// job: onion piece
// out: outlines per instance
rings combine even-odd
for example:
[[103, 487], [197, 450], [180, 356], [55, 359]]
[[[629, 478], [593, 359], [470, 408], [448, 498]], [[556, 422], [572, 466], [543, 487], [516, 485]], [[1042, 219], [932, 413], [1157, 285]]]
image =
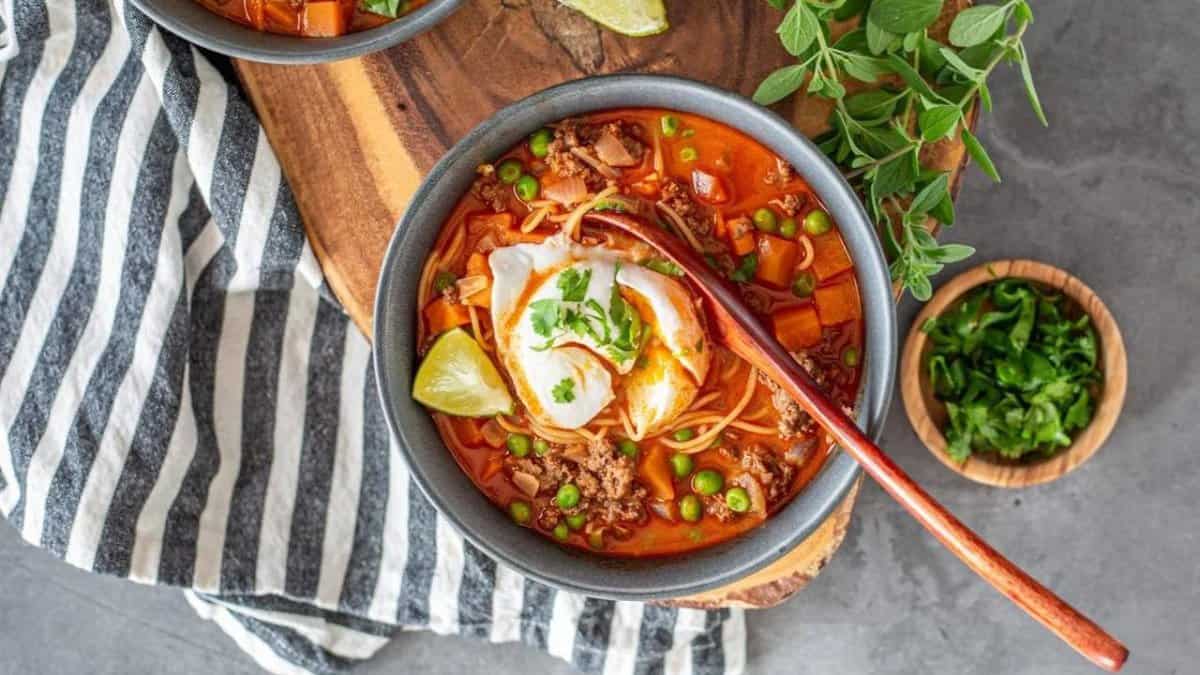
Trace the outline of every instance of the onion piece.
[[675, 513], [675, 506], [674, 502], [667, 502], [655, 500], [650, 503], [649, 508], [652, 513], [668, 521], [673, 522], [677, 520]]
[[610, 131], [605, 131], [595, 143], [593, 147], [600, 161], [612, 167], [628, 167], [637, 165], [639, 161], [633, 156], [617, 136]]
[[587, 197], [588, 193], [586, 182], [580, 176], [572, 176], [550, 182], [543, 186], [542, 194], [548, 199], [559, 203], [566, 207], [570, 207], [581, 202]]
[[527, 496], [531, 498], [536, 496], [540, 488], [540, 482], [537, 478], [530, 474], [522, 471], [513, 471], [512, 476], [512, 481], [516, 487], [522, 491]]
[[803, 465], [817, 444], [816, 438], [811, 437], [802, 439], [792, 444], [784, 454], [784, 460], [789, 463], [797, 466]]

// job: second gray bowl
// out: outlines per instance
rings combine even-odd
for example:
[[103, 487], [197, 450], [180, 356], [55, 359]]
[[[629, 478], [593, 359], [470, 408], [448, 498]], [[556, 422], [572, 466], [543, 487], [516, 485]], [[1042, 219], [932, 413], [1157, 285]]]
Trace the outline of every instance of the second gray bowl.
[[426, 410], [411, 398], [416, 366], [417, 284], [425, 261], [448, 215], [475, 178], [475, 168], [508, 150], [538, 128], [564, 118], [607, 109], [641, 107], [667, 108], [702, 115], [748, 134], [792, 164], [828, 207], [852, 255], [865, 313], [865, 370], [857, 408], [859, 425], [876, 437], [881, 430], [893, 387], [897, 357], [897, 329], [888, 268], [872, 226], [855, 193], [817, 148], [777, 115], [741, 97], [694, 81], [662, 76], [618, 75], [580, 79], [537, 93], [502, 110], [466, 135], [432, 170], [415, 195], [392, 240], [381, 271], [374, 314], [374, 360], [384, 412], [413, 477], [435, 508], [474, 545], [527, 577], [570, 591], [612, 599], [643, 600], [685, 596], [726, 585], [769, 565], [808, 537], [844, 498], [861, 471], [855, 461], [841, 452], [831, 458], [815, 478], [786, 506], [757, 529], [730, 541], [682, 556], [618, 560], [563, 547], [527, 529], [515, 526], [504, 511], [490, 503], [457, 465]]
[[326, 62], [355, 57], [399, 44], [430, 28], [456, 10], [463, 0], [432, 0], [416, 10], [379, 27], [334, 38], [309, 38], [258, 31], [209, 11], [194, 0], [132, 0], [137, 7], [163, 28], [199, 46], [228, 56], [251, 61], [291, 64]]

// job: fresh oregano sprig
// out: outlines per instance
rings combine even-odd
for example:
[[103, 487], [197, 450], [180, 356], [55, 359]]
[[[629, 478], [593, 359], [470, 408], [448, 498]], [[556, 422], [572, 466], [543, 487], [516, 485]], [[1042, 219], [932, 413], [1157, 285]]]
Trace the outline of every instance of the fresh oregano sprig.
[[[922, 164], [923, 147], [959, 134], [969, 155], [985, 174], [999, 183], [999, 175], [985, 148], [966, 126], [967, 115], [977, 102], [988, 112], [993, 106], [987, 79], [1002, 61], [1017, 64], [1029, 101], [1040, 122], [1047, 121], [1035, 88], [1023, 37], [1034, 16], [1027, 0], [977, 5], [960, 12], [951, 24], [946, 45], [931, 37], [928, 30], [942, 13], [943, 0], [766, 0], [774, 9], [787, 10], [777, 30], [783, 45], [797, 62], [772, 72], [755, 91], [754, 100], [768, 106], [800, 91], [832, 100], [831, 131], [817, 139], [819, 147], [838, 164], [864, 197], [868, 211], [882, 232], [891, 263], [891, 276], [919, 300], [927, 300], [933, 292], [929, 278], [947, 264], [968, 258], [975, 250], [963, 244], [938, 244], [926, 226], [930, 218], [945, 226], [953, 225], [955, 216], [949, 192], [949, 174]], [[858, 27], [832, 40], [831, 23], [856, 19]], [[870, 86], [850, 94], [844, 84], [854, 80]]]

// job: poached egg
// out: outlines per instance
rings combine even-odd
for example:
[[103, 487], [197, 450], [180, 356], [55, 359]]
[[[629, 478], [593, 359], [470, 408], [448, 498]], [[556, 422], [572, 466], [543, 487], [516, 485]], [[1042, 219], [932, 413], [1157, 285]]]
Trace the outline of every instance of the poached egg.
[[[691, 405], [708, 372], [712, 354], [708, 338], [686, 287], [677, 280], [636, 264], [625, 253], [604, 247], [580, 245], [560, 234], [537, 244], [519, 244], [494, 250], [488, 258], [493, 277], [491, 310], [498, 355], [529, 415], [542, 425], [565, 429], [582, 428], [622, 393], [625, 408], [638, 439], [659, 430]], [[631, 323], [636, 338], [639, 323], [643, 337], [632, 351], [622, 348], [621, 329], [628, 336]]]

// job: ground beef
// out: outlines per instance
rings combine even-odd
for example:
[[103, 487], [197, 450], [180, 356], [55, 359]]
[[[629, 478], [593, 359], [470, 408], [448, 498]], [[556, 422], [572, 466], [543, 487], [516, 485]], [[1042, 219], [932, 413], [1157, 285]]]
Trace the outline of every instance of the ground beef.
[[635, 467], [632, 459], [620, 453], [612, 443], [601, 440], [589, 444], [583, 453], [558, 453], [509, 459], [512, 469], [529, 473], [540, 481], [538, 496], [553, 496], [562, 484], [573, 483], [580, 489], [581, 499], [577, 506], [564, 512], [552, 504], [543, 509], [538, 516], [540, 525], [552, 528], [561, 516], [587, 512], [589, 521], [607, 525], [623, 522], [640, 522], [647, 516], [643, 502], [647, 495], [646, 490], [635, 481]]
[[613, 133], [632, 156], [640, 161], [645, 152], [645, 146], [633, 134], [631, 129], [617, 122], [613, 122], [602, 125], [589, 125], [577, 119], [566, 119], [555, 128], [554, 137], [548, 147], [549, 152], [545, 160], [551, 171], [558, 176], [565, 178], [572, 177], [583, 178], [590, 191], [598, 191], [607, 186], [608, 179], [595, 169], [570, 151], [575, 148], [582, 150], [599, 161], [593, 145], [604, 133]]
[[765, 182], [769, 184], [780, 186], [785, 185], [793, 179], [795, 172], [791, 165], [778, 156], [775, 160], [776, 168], [769, 170], [765, 178]]
[[795, 473], [795, 468], [784, 462], [775, 452], [764, 446], [754, 442], [743, 448], [741, 456], [741, 466], [748, 473], [762, 486], [768, 502], [775, 502], [786, 497]]
[[794, 194], [787, 194], [780, 198], [772, 201], [771, 203], [779, 208], [787, 217], [795, 217], [803, 203], [802, 199], [798, 196]]
[[713, 229], [713, 216], [711, 210], [699, 204], [692, 199], [689, 189], [685, 184], [678, 180], [667, 178], [661, 182], [661, 198], [659, 203], [669, 208], [680, 215], [691, 231], [699, 237], [710, 235]]
[[724, 523], [734, 520], [738, 515], [728, 507], [723, 493], [715, 495], [702, 497], [703, 504], [705, 513]]
[[494, 167], [488, 163], [477, 167], [478, 176], [472, 185], [471, 192], [473, 196], [497, 213], [503, 213], [506, 209], [506, 203], [504, 187], [496, 177]]
[[[804, 433], [810, 433], [816, 425], [807, 413], [776, 383], [764, 373], [759, 371], [759, 379], [771, 392], [772, 405], [779, 414], [778, 430], [781, 437], [785, 439]], [[791, 354], [795, 359], [821, 389], [825, 389], [829, 378], [812, 357], [802, 351]]]

